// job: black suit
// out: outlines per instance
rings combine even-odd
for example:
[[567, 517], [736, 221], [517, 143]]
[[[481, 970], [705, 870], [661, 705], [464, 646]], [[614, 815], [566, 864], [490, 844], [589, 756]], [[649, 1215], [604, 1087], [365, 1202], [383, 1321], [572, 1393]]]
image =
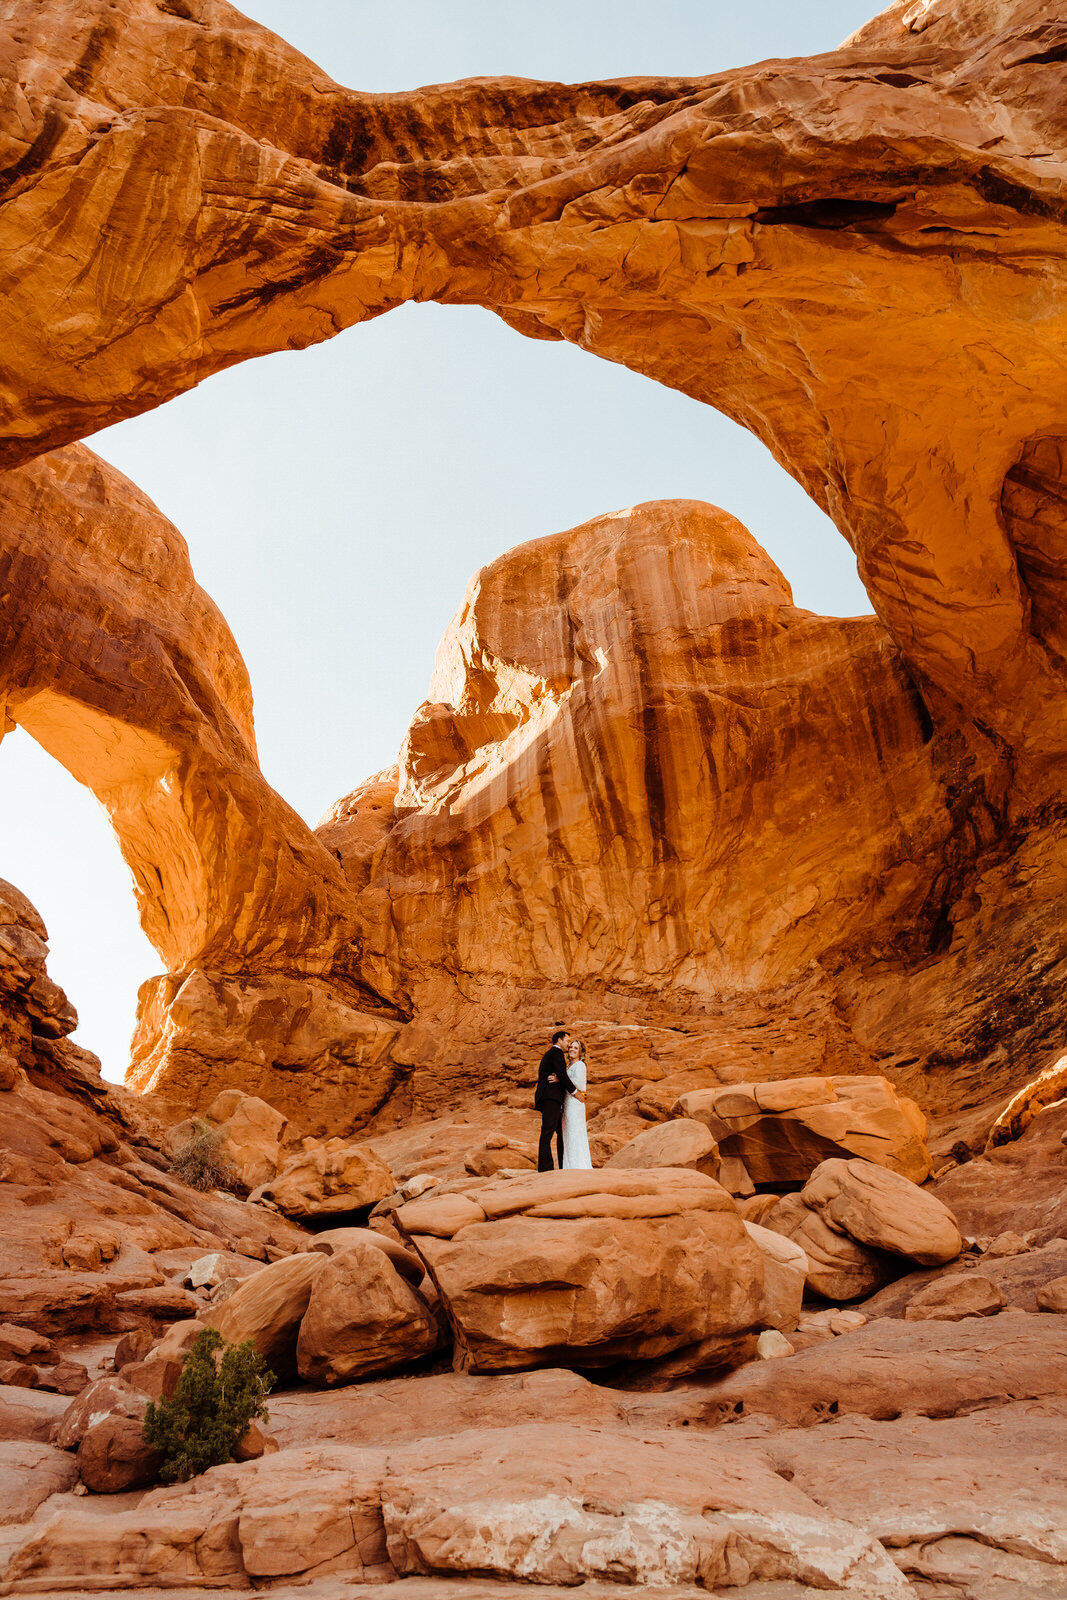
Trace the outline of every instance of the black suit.
[[552, 1140], [555, 1135], [559, 1167], [563, 1162], [562, 1118], [565, 1095], [576, 1090], [568, 1075], [563, 1051], [555, 1044], [545, 1053], [540, 1062], [534, 1104], [541, 1113], [542, 1122], [538, 1154], [538, 1171], [553, 1171]]

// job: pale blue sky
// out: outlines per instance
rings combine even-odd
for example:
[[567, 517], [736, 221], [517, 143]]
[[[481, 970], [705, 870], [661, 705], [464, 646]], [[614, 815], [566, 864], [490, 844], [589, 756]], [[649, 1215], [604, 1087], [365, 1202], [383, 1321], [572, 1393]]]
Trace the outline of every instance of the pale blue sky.
[[[716, 412], [568, 346], [525, 340], [479, 309], [409, 306], [306, 352], [281, 354], [232, 369], [153, 413], [106, 430], [88, 442], [153, 497], [189, 541], [196, 576], [224, 611], [251, 672], [262, 766], [269, 780], [310, 822], [370, 772], [392, 763], [411, 713], [424, 698], [436, 646], [474, 569], [516, 544], [642, 500], [678, 496], [709, 499], [741, 518], [783, 569], [801, 606], [840, 616], [869, 610], [846, 542], [758, 442]], [[700, 75], [762, 59], [830, 50], [871, 14], [866, 5], [832, 0], [811, 8], [789, 0], [620, 2], [616, 0], [543, 0], [535, 11], [484, 0], [254, 0], [244, 8], [353, 88], [388, 91], [464, 77], [503, 74], [568, 81], [641, 74]], [[36, 901], [51, 935], [50, 969], [80, 1011], [79, 1041], [102, 1056], [106, 1077], [122, 1079], [138, 984], [161, 966], [137, 924], [127, 871], [98, 803], [20, 731], [0, 744], [0, 871]]]

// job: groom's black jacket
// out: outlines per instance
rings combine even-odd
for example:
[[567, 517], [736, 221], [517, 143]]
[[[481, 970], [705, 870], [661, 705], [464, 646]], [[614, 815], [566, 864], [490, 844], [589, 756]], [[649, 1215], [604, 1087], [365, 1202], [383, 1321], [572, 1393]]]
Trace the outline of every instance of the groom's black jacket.
[[575, 1093], [575, 1086], [567, 1074], [565, 1057], [562, 1050], [557, 1046], [552, 1046], [543, 1056], [539, 1066], [538, 1079], [534, 1100], [535, 1109], [540, 1110], [546, 1103], [555, 1102], [562, 1105], [566, 1093]]

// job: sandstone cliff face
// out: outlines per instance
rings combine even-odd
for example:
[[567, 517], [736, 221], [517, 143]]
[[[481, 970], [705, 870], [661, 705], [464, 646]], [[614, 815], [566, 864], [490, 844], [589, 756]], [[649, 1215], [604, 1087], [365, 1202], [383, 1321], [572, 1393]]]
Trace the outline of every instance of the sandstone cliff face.
[[393, 1048], [416, 1061], [415, 1100], [430, 1105], [462, 1086], [522, 1084], [541, 1036], [563, 1015], [594, 1040], [599, 1073], [709, 1069], [715, 1082], [813, 1072], [884, 1071], [935, 1110], [995, 1092], [1054, 1039], [1055, 1023], [1042, 1012], [1064, 976], [1057, 902], [1064, 879], [1063, 830], [1052, 817], [1031, 818], [1029, 834], [1011, 826], [1011, 771], [999, 745], [938, 702], [932, 714], [877, 619], [823, 619], [794, 608], [785, 579], [736, 520], [706, 504], [672, 501], [638, 507], [517, 549], [477, 575], [440, 649], [430, 697], [411, 723], [397, 775], [380, 775], [334, 807], [318, 834], [341, 858], [359, 901], [363, 975], [371, 985], [403, 991], [416, 1014]]

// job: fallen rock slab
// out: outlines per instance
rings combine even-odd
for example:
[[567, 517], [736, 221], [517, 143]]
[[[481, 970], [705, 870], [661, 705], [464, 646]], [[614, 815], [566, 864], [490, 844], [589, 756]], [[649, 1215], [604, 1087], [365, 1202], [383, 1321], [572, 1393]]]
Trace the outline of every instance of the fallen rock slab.
[[992, 1316], [1003, 1310], [1006, 1303], [1004, 1296], [991, 1279], [978, 1272], [944, 1275], [935, 1282], [919, 1290], [912, 1298], [904, 1312], [907, 1321], [931, 1320], [955, 1321], [974, 1316]]
[[862, 1159], [834, 1160], [823, 1162], [812, 1174], [801, 1192], [805, 1205], [818, 1212], [827, 1225], [870, 1248], [905, 1257], [923, 1266], [935, 1266], [956, 1259], [964, 1248], [955, 1217], [937, 1197], [898, 1173]]
[[1067, 1398], [1067, 1347], [1056, 1318], [1007, 1310], [992, 1319], [970, 1318], [956, 1323], [880, 1320], [798, 1352], [786, 1362], [748, 1366], [706, 1387], [705, 1421], [726, 1424], [751, 1415], [764, 1415], [790, 1427], [807, 1427], [833, 1416], [857, 1415], [886, 1420], [908, 1412], [935, 1417], [1023, 1400]]
[[62, 1450], [41, 1442], [0, 1441], [0, 1525], [18, 1524], [31, 1518], [39, 1505], [53, 1494], [64, 1492], [72, 1488], [78, 1477], [77, 1467], [71, 1456]]

